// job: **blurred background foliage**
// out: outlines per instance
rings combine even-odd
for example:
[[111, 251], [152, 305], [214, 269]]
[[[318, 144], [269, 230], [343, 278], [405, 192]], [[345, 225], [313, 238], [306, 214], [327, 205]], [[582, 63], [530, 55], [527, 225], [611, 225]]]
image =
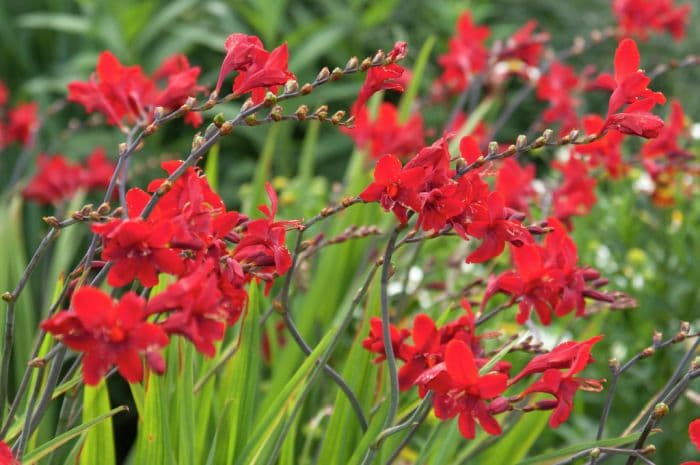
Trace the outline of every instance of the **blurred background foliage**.
[[[410, 44], [409, 67], [429, 35], [438, 38], [423, 83], [424, 91], [439, 72], [435, 65], [437, 54], [444, 51], [459, 12], [469, 8], [476, 20], [492, 27], [492, 38], [504, 38], [531, 18], [537, 19], [544, 30], [550, 31], [555, 49], [568, 46], [574, 36], [614, 24], [608, 0], [473, 0], [292, 1], [284, 0], [231, 1], [161, 0], [79, 1], [59, 0], [5, 0], [0, 3], [0, 77], [11, 90], [11, 102], [37, 100], [43, 109], [64, 97], [67, 82], [87, 79], [101, 50], [111, 49], [124, 64], [139, 64], [151, 73], [166, 56], [183, 51], [192, 63], [202, 67], [201, 82], [214, 84], [223, 55], [225, 37], [233, 31], [259, 35], [268, 49], [286, 40], [290, 50], [290, 66], [302, 83], [313, 78], [320, 67], [342, 65], [351, 55], [367, 56], [379, 48], [389, 49], [396, 40], [406, 40]], [[650, 344], [653, 329], [673, 335], [680, 319], [695, 322], [698, 329], [700, 236], [700, 203], [680, 196], [675, 207], [662, 209], [652, 206], [646, 196], [635, 191], [633, 180], [600, 183], [598, 205], [588, 217], [576, 219], [574, 232], [582, 262], [598, 267], [617, 289], [628, 293], [640, 303], [638, 309], [599, 314], [583, 322], [565, 318], [561, 325], [546, 329], [553, 336], [605, 333], [607, 338], [595, 350], [599, 362], [590, 375], [607, 377], [606, 360], [615, 357], [623, 361]], [[283, 216], [308, 215], [323, 207], [329, 199], [329, 181], [339, 181], [345, 172], [353, 143], [337, 130], [324, 127], [319, 132], [313, 159], [315, 178], [302, 185], [294, 184], [307, 126], [286, 124], [272, 127], [242, 128], [220, 144], [219, 178], [221, 194], [233, 208], [247, 191], [242, 184], [257, 175], [276, 177], [276, 187], [282, 187]], [[114, 152], [124, 136], [104, 124], [91, 127], [81, 107], [69, 105], [46, 120], [36, 150], [82, 158], [100, 144]], [[651, 395], [661, 388], [683, 353], [677, 347], [658, 353], [649, 361], [640, 363], [621, 380], [607, 431], [611, 435], [621, 433]], [[578, 412], [558, 430], [538, 438], [538, 450], [593, 438], [605, 395], [579, 394]], [[158, 173], [154, 159], [179, 157], [187, 151], [193, 131], [176, 122], [150, 138], [134, 168], [143, 184]], [[659, 463], [678, 463], [677, 457], [693, 457], [685, 433], [686, 424], [700, 412], [690, 399], [683, 399], [673, 415], [661, 424], [670, 434], [659, 435], [652, 441], [659, 447]], [[686, 40], [676, 43], [667, 36], [655, 36], [641, 46], [645, 67], [700, 51], [700, 6], [696, 1]], [[680, 99], [691, 120], [700, 116], [699, 70], [693, 68], [665, 74], [654, 87]], [[355, 96], [362, 78], [352, 77], [323, 88], [303, 101], [311, 106], [327, 102], [332, 110], [348, 108]], [[36, 219], [47, 212], [31, 204], [25, 210], [24, 232], [26, 253], [33, 250], [44, 229]], [[573, 61], [579, 70], [587, 63], [608, 68], [616, 44], [612, 42], [595, 48]], [[541, 107], [531, 96], [503, 133], [505, 138], [525, 129]], [[427, 108], [424, 118], [436, 129], [446, 110]], [[424, 254], [437, 260], [448, 259], [438, 245], [426, 248]], [[239, 102], [233, 102], [216, 110], [232, 117]], [[272, 155], [260, 164], [262, 152]]]

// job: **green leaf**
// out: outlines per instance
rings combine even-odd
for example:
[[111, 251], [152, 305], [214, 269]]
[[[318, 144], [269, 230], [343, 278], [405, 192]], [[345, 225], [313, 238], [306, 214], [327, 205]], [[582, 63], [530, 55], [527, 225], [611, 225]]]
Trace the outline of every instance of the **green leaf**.
[[218, 143], [212, 146], [207, 155], [204, 172], [207, 180], [209, 184], [214, 191], [218, 191], [219, 167], [219, 159], [220, 145]]
[[220, 464], [232, 464], [245, 444], [247, 437], [245, 433], [249, 428], [254, 415], [260, 382], [262, 361], [261, 346], [262, 328], [259, 323], [262, 295], [257, 285], [250, 285], [249, 290], [248, 314], [242, 324], [238, 351], [224, 368], [219, 387], [220, 392], [226, 393], [219, 426], [220, 445], [217, 449], [215, 463]]
[[273, 124], [269, 129], [264, 145], [259, 158], [252, 184], [252, 191], [243, 201], [243, 205], [242, 212], [250, 216], [258, 205], [264, 202], [266, 198], [265, 193], [265, 183], [270, 177], [272, 162], [277, 142], [282, 126], [279, 124]]
[[[91, 465], [99, 463], [101, 465], [115, 465], [116, 461], [112, 423], [110, 419], [96, 425], [87, 432], [81, 454], [79, 460], [80, 465]], [[110, 401], [106, 383], [103, 379], [97, 386], [93, 387], [85, 385], [83, 393], [83, 411], [82, 415], [83, 421], [98, 418], [105, 412], [110, 411]]]
[[572, 456], [580, 452], [598, 447], [617, 447], [632, 443], [636, 441], [640, 436], [640, 432], [620, 437], [588, 442], [560, 449], [556, 451], [540, 455], [520, 461], [517, 465], [550, 465], [556, 461]]
[[412, 69], [412, 73], [411, 82], [401, 98], [398, 109], [400, 122], [406, 122], [410, 116], [411, 108], [419, 90], [425, 68], [430, 57], [430, 54], [435, 43], [436, 37], [431, 35], [425, 41], [416, 60]]
[[87, 33], [89, 29], [89, 23], [86, 18], [81, 16], [62, 13], [29, 13], [19, 16], [16, 20], [16, 24], [23, 28], [34, 29], [48, 29], [66, 33], [70, 33], [83, 35]]
[[[127, 406], [119, 406], [106, 413], [99, 416], [68, 431], [56, 437], [25, 454], [22, 460], [23, 465], [33, 465], [35, 464], [75, 438], [82, 435], [88, 431], [94, 426], [108, 419], [121, 412], [128, 411]], [[95, 463], [101, 463], [100, 461]]]

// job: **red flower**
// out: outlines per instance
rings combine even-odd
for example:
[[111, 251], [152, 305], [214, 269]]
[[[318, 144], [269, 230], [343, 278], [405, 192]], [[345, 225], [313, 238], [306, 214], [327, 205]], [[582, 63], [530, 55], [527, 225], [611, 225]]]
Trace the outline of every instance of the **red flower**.
[[406, 362], [400, 369], [398, 374], [400, 389], [403, 391], [409, 389], [420, 375], [427, 369], [442, 361], [442, 345], [440, 342], [440, 335], [432, 319], [428, 316], [424, 314], [417, 314], [413, 323], [412, 333], [411, 333], [414, 345], [403, 344], [402, 341], [397, 348], [399, 350], [400, 358]]
[[32, 135], [39, 125], [39, 120], [37, 115], [38, 107], [37, 103], [33, 102], [19, 105], [9, 111], [8, 117], [9, 121], [7, 128], [8, 136], [9, 141], [16, 141], [24, 145], [31, 142]]
[[223, 295], [218, 287], [218, 281], [213, 262], [209, 261], [198, 265], [194, 272], [171, 285], [163, 292], [152, 298], [148, 304], [148, 314], [170, 312], [161, 325], [167, 334], [179, 334], [191, 341], [200, 352], [209, 357], [213, 357], [217, 351], [213, 343], [223, 338], [227, 321], [233, 323], [238, 319], [239, 313], [230, 314]]
[[[691, 422], [688, 427], [688, 433], [691, 441], [700, 452], [700, 419], [696, 419]], [[680, 465], [700, 465], [700, 462], [696, 461], [692, 461], [688, 462], [684, 462]]]
[[493, 435], [501, 434], [501, 428], [497, 421], [493, 418], [486, 401], [497, 397], [504, 392], [507, 386], [507, 374], [492, 372], [481, 376], [472, 351], [464, 341], [458, 340], [451, 340], [445, 348], [444, 362], [425, 372], [418, 378], [416, 382], [435, 392], [433, 399], [433, 405], [436, 416], [441, 419], [451, 418], [459, 414], [458, 424], [460, 432], [466, 439], [473, 439], [475, 435], [476, 420], [486, 432]]
[[255, 58], [256, 52], [265, 50], [261, 41], [258, 37], [237, 33], [228, 36], [225, 43], [227, 54], [222, 63], [215, 91], [218, 93], [225, 77], [233, 71], [245, 71], [251, 66]]
[[104, 292], [96, 288], [85, 286], [76, 291], [72, 299], [70, 310], [62, 311], [41, 323], [42, 328], [56, 337], [69, 348], [85, 353], [83, 361], [83, 379], [87, 385], [96, 385], [112, 366], [116, 365], [121, 375], [129, 382], [137, 382], [143, 379], [143, 371], [141, 356], [145, 356], [148, 366], [157, 373], [164, 373], [165, 363], [159, 350], [168, 344], [168, 337], [158, 325], [146, 322], [145, 301], [132, 292], [127, 293], [116, 303]]
[[10, 447], [4, 441], [0, 441], [0, 465], [22, 465], [14, 456]]
[[116, 167], [116, 165], [108, 160], [104, 147], [96, 147], [85, 161], [84, 178], [83, 182], [86, 188], [90, 190], [97, 189], [107, 189]]
[[[532, 393], [546, 393], [555, 397], [556, 402], [540, 401], [539, 405], [540, 409], [554, 409], [549, 421], [551, 427], [556, 428], [569, 418], [573, 405], [573, 398], [578, 389], [598, 392], [603, 389], [600, 380], [574, 377], [579, 373], [593, 360], [590, 354], [592, 346], [603, 336], [597, 336], [582, 343], [568, 342], [561, 344], [550, 353], [536, 356], [510, 383], [511, 385], [526, 375], [538, 372], [543, 372], [543, 376], [517, 397], [521, 398]], [[561, 373], [561, 369], [568, 369], [567, 373]]]
[[530, 66], [535, 66], [539, 63], [544, 46], [551, 36], [547, 32], [533, 33], [538, 25], [537, 20], [530, 20], [508, 38], [503, 49], [498, 56], [499, 60], [518, 59]]
[[[375, 317], [370, 318], [370, 331], [367, 337], [362, 342], [362, 346], [369, 351], [380, 355], [373, 360], [374, 363], [379, 363], [386, 360], [386, 353], [383, 338], [382, 322], [381, 318]], [[390, 327], [391, 341], [393, 352], [399, 358], [403, 352], [404, 341], [410, 334], [408, 330], [403, 329], [399, 330], [395, 326], [391, 325]]]
[[83, 170], [79, 165], [70, 163], [63, 155], [57, 154], [50, 156], [41, 153], [37, 161], [38, 170], [37, 174], [33, 177], [24, 189], [22, 193], [25, 198], [30, 199], [42, 204], [57, 204], [69, 198], [76, 192], [83, 182], [83, 178], [84, 174]]
[[267, 91], [276, 92], [279, 85], [283, 85], [290, 80], [295, 80], [296, 76], [288, 70], [288, 53], [287, 44], [285, 43], [268, 53], [265, 49], [253, 48], [253, 61], [250, 66], [240, 71], [234, 81], [233, 90], [234, 94], [241, 95], [250, 92], [253, 102], [257, 104], [263, 101]]
[[[647, 138], [655, 138], [663, 127], [663, 120], [649, 112], [654, 105], [664, 103], [666, 99], [662, 93], [653, 91], [647, 88], [651, 80], [643, 71], [639, 69], [640, 57], [636, 43], [630, 39], [624, 39], [619, 45], [616, 51], [614, 60], [615, 68], [614, 78], [616, 86], [609, 100], [608, 113], [603, 129], [613, 129], [626, 134], [636, 135]], [[629, 104], [622, 113], [616, 113], [624, 104]]]
[[125, 118], [130, 125], [141, 117], [145, 106], [152, 101], [155, 90], [155, 85], [143, 72], [140, 66], [124, 67], [111, 52], [105, 51], [100, 54], [97, 64], [96, 74], [91, 76], [88, 82], [72, 81], [68, 86], [69, 94], [67, 100], [82, 104], [89, 113], [97, 111], [105, 115], [109, 124], [120, 125]]
[[[369, 67], [367, 71], [366, 79], [359, 91], [357, 99], [352, 108], [352, 114], [356, 116], [364, 106], [368, 99], [375, 93], [381, 90], [392, 90], [400, 92], [404, 91], [406, 83], [403, 78], [405, 70], [403, 67], [395, 63], [391, 63], [387, 65]], [[407, 46], [405, 42], [397, 42], [388, 56], [390, 60], [402, 59], [405, 55]]]
[[553, 199], [554, 215], [566, 224], [571, 229], [571, 217], [585, 215], [591, 210], [596, 201], [595, 188], [596, 180], [588, 175], [588, 166], [582, 161], [575, 157], [570, 155], [568, 161], [565, 163], [554, 162], [552, 165], [554, 169], [559, 170], [563, 175], [563, 182], [553, 193]]
[[341, 130], [351, 137], [357, 146], [364, 149], [369, 149], [369, 153], [372, 158], [377, 158], [386, 154], [393, 154], [400, 157], [414, 153], [423, 147], [425, 133], [421, 113], [415, 112], [404, 122], [399, 121], [398, 111], [392, 103], [382, 101], [375, 119], [370, 121], [369, 111], [364, 107], [357, 113], [353, 129], [342, 127]]
[[232, 253], [232, 257], [248, 270], [250, 274], [267, 282], [265, 293], [269, 292], [275, 277], [284, 275], [291, 266], [292, 260], [289, 251], [285, 245], [286, 227], [296, 228], [300, 225], [294, 221], [273, 221], [277, 212], [278, 198], [272, 186], [268, 183], [266, 188], [271, 204], [269, 208], [265, 205], [258, 208], [268, 218], [249, 221], [246, 225], [245, 233]]
[[[583, 144], [575, 146], [575, 152], [586, 155], [591, 166], [604, 165], [609, 175], [614, 178], [618, 178], [625, 172], [627, 168], [622, 159], [621, 146], [624, 138], [623, 134], [617, 131], [613, 131], [604, 135], [603, 137], [588, 144]], [[583, 120], [583, 124], [586, 134], [601, 134], [604, 128], [604, 121], [599, 115], [587, 115]]]
[[[158, 282], [158, 273], [162, 272], [180, 276], [185, 270], [184, 262], [178, 251], [170, 247], [170, 242], [173, 236], [174, 230], [173, 226], [168, 220], [154, 221], [147, 221], [137, 217], [126, 219], [113, 219], [105, 223], [92, 225], [92, 230], [102, 237], [103, 244], [102, 259], [115, 262], [108, 273], [107, 282], [114, 287], [125, 286], [137, 278], [145, 288], [155, 286]], [[135, 195], [128, 193], [129, 197]]]
[[377, 163], [374, 173], [374, 181], [358, 196], [366, 202], [373, 202], [378, 201], [386, 211], [392, 210], [402, 224], [407, 221], [406, 208], [410, 208], [416, 211], [420, 210], [420, 202], [417, 191], [425, 178], [425, 171], [422, 167], [408, 168], [402, 168], [400, 160], [392, 155], [384, 155]]
[[467, 263], [480, 263], [500, 255], [504, 249], [506, 241], [519, 246], [531, 240], [526, 228], [517, 221], [509, 220], [503, 197], [499, 192], [492, 192], [488, 197], [487, 204], [473, 219], [468, 225], [466, 231], [469, 235], [483, 240], [482, 244], [467, 257]]
[[[175, 109], [180, 107], [186, 102], [188, 98], [206, 90], [206, 88], [197, 84], [197, 79], [200, 73], [200, 67], [191, 67], [186, 56], [182, 54], [176, 54], [166, 58], [159, 68], [153, 75], [153, 80], [156, 81], [167, 78], [167, 82], [166, 87], [155, 95], [153, 104], [168, 109]], [[188, 112], [185, 116], [184, 121], [197, 128], [202, 123], [203, 119], [199, 112]]]
[[642, 149], [642, 154], [645, 159], [651, 158], [664, 157], [669, 159], [669, 161], [680, 159], [691, 159], [693, 155], [679, 145], [679, 138], [687, 134], [687, 126], [683, 109], [678, 100], [673, 100], [671, 104], [671, 109], [667, 124], [656, 138], [647, 142]]
[[[95, 72], [87, 82], [75, 81], [68, 84], [69, 95], [67, 100], [81, 104], [89, 112], [100, 112], [106, 116], [109, 125], [132, 124], [141, 119], [149, 120], [151, 111], [158, 105], [173, 109], [183, 104], [187, 97], [193, 96], [205, 88], [195, 84], [200, 71], [198, 67], [190, 68], [184, 57], [169, 58], [156, 73], [153, 80], [145, 74], [140, 66], [123, 66], [111, 52], [105, 51], [100, 54]], [[154, 79], [159, 79], [168, 76], [167, 87], [162, 91], [157, 89]], [[188, 122], [196, 124], [199, 119], [196, 115], [188, 118]]]
[[487, 65], [488, 51], [483, 43], [490, 34], [489, 28], [485, 26], [476, 26], [472, 21], [470, 12], [466, 11], [459, 17], [456, 27], [457, 35], [448, 42], [449, 52], [439, 57], [438, 61], [444, 71], [437, 81], [437, 86], [444, 89], [450, 93], [460, 93], [466, 88], [472, 75], [483, 71]]
[[687, 3], [676, 7], [673, 0], [614, 0], [612, 4], [613, 11], [626, 35], [636, 35], [646, 40], [651, 31], [661, 32], [666, 31], [670, 33], [676, 41], [683, 38], [685, 34], [685, 28], [690, 18], [691, 5]]
[[560, 132], [565, 133], [578, 126], [578, 117], [576, 111], [576, 107], [580, 104], [579, 100], [575, 98], [575, 91], [579, 84], [579, 80], [573, 68], [556, 61], [554, 61], [546, 74], [542, 76], [538, 82], [536, 95], [538, 99], [548, 101], [550, 105], [543, 113], [543, 124], [551, 124], [557, 122], [560, 124]]
[[506, 207], [528, 214], [529, 212], [528, 200], [536, 194], [532, 185], [535, 175], [535, 166], [532, 164], [522, 167], [514, 158], [506, 158], [503, 162], [496, 176], [495, 190], [503, 196]]

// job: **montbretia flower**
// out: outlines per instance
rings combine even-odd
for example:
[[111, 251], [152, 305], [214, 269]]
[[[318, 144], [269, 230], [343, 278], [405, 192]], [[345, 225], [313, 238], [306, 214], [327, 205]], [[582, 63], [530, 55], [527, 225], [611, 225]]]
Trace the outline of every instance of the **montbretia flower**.
[[372, 158], [377, 158], [387, 154], [393, 154], [399, 157], [403, 157], [416, 152], [423, 147], [425, 134], [422, 117], [419, 112], [414, 113], [404, 122], [400, 122], [398, 110], [392, 103], [382, 101], [374, 120], [370, 119], [370, 113], [365, 106], [358, 112], [352, 128], [340, 128], [343, 132], [353, 139], [357, 146], [367, 150]]
[[425, 171], [422, 167], [408, 168], [402, 168], [400, 160], [393, 155], [384, 155], [377, 163], [374, 173], [374, 181], [363, 192], [359, 194], [360, 198], [366, 202], [378, 202], [387, 211], [391, 210], [402, 223], [407, 222], [407, 207], [416, 211], [420, 209], [420, 201], [418, 197], [418, 189], [425, 177]]
[[[370, 67], [367, 71], [365, 81], [359, 91], [357, 99], [352, 108], [352, 114], [358, 114], [372, 95], [381, 90], [391, 90], [403, 92], [407, 83], [405, 81], [405, 68], [393, 62], [386, 65], [374, 66]], [[403, 58], [406, 53], [407, 46], [405, 42], [397, 42], [392, 50], [387, 56], [392, 60], [397, 60]]]
[[70, 309], [59, 312], [40, 324], [42, 328], [56, 337], [69, 348], [84, 353], [83, 366], [83, 379], [87, 385], [96, 385], [114, 365], [128, 382], [140, 382], [143, 377], [143, 356], [150, 369], [159, 374], [164, 372], [166, 365], [159, 351], [168, 344], [168, 338], [164, 331], [157, 325], [146, 321], [145, 300], [132, 292], [125, 294], [118, 302], [114, 302], [110, 296], [97, 288], [86, 286], [77, 290], [73, 296]]
[[613, 0], [612, 5], [613, 12], [625, 34], [638, 36], [642, 39], [647, 39], [651, 32], [669, 32], [675, 40], [681, 40], [685, 35], [685, 30], [690, 18], [691, 3], [675, 5], [673, 0]]
[[481, 263], [499, 255], [504, 251], [506, 241], [516, 246], [520, 246], [532, 240], [528, 231], [519, 221], [510, 220], [503, 196], [497, 192], [492, 192], [488, 197], [486, 204], [466, 227], [467, 234], [476, 238], [483, 239], [482, 244], [467, 257], [467, 263]]
[[[653, 138], [658, 136], [664, 125], [663, 119], [649, 112], [657, 104], [663, 104], [666, 100], [662, 93], [652, 91], [647, 87], [651, 80], [639, 67], [640, 63], [640, 56], [636, 43], [630, 39], [623, 39], [616, 50], [614, 61], [614, 78], [615, 86], [609, 101], [607, 117], [602, 130], [613, 129], [625, 134], [637, 135], [646, 138]], [[617, 112], [626, 105], [622, 112]]]
[[[579, 377], [573, 376], [584, 370], [587, 365], [593, 361], [590, 355], [592, 346], [603, 337], [597, 336], [582, 343], [568, 342], [561, 344], [550, 353], [536, 356], [528, 363], [520, 374], [510, 381], [511, 385], [529, 374], [542, 372], [542, 377], [524, 390], [518, 397], [520, 398], [533, 393], [544, 393], [553, 395], [555, 402], [544, 400], [535, 405], [539, 410], [554, 409], [549, 421], [551, 428], [556, 428], [566, 421], [570, 415], [573, 407], [573, 399], [577, 389], [599, 392], [603, 388], [600, 380]], [[568, 370], [563, 373], [564, 368]]]
[[21, 465], [18, 459], [15, 458], [9, 445], [3, 441], [0, 441], [0, 465]]
[[467, 344], [460, 340], [452, 340], [446, 346], [444, 355], [445, 361], [426, 371], [415, 382], [434, 392], [433, 405], [436, 416], [441, 419], [448, 419], [459, 415], [458, 424], [460, 432], [467, 440], [475, 437], [477, 420], [485, 432], [494, 435], [501, 434], [501, 427], [493, 417], [486, 401], [494, 399], [501, 395], [506, 389], [508, 376], [502, 373], [492, 372], [481, 375], [473, 353]]

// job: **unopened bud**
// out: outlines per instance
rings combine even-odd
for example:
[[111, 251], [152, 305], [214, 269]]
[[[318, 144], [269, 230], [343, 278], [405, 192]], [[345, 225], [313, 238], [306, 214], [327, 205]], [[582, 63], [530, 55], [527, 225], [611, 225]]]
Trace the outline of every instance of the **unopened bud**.
[[282, 314], [286, 313], [286, 309], [282, 302], [278, 299], [274, 299], [272, 303], [273, 310], [278, 313]]
[[613, 358], [609, 360], [608, 365], [613, 373], [616, 373], [620, 368], [620, 363], [618, 359], [614, 358]]
[[123, 142], [118, 145], [118, 151], [120, 155], [121, 155], [127, 152], [128, 146], [125, 142]]
[[656, 451], [656, 446], [652, 444], [648, 444], [650, 445], [645, 446], [640, 452], [642, 455], [647, 456], [653, 455]]
[[590, 36], [591, 40], [595, 43], [597, 43], [603, 40], [603, 35], [601, 31], [596, 29], [595, 28], [592, 32], [591, 30]]
[[331, 73], [331, 77], [330, 78], [332, 81], [336, 81], [340, 79], [344, 76], [344, 72], [341, 68], [337, 67], [336, 66]]
[[488, 151], [487, 155], [490, 156], [494, 156], [498, 151], [499, 147], [498, 142], [494, 141], [490, 141], [488, 145]]
[[520, 151], [524, 150], [527, 144], [527, 136], [522, 134], [517, 136], [516, 143], [515, 145], [518, 151]]
[[89, 214], [93, 209], [93, 205], [91, 204], [86, 204], [88, 205], [84, 205], [80, 210], [80, 214], [85, 215]]
[[157, 188], [156, 192], [157, 194], [162, 196], [163, 195], [172, 189], [173, 185], [172, 181], [166, 180]]
[[661, 343], [663, 339], [663, 335], [661, 332], [654, 330], [652, 339], [653, 343], [655, 346]]
[[296, 93], [299, 89], [299, 85], [297, 81], [295, 80], [290, 80], [285, 83], [284, 89], [284, 93], [287, 94], [291, 94]]
[[300, 105], [296, 110], [294, 114], [299, 121], [301, 121], [305, 120], [308, 114], [309, 109], [307, 105]]
[[489, 414], [498, 414], [507, 411], [511, 409], [510, 403], [508, 401], [505, 397], [499, 397], [490, 402], [488, 408]]
[[98, 207], [97, 211], [100, 215], [104, 215], [108, 214], [110, 210], [110, 206], [109, 203], [105, 202]]
[[300, 92], [302, 95], [306, 95], [310, 94], [313, 90], [313, 85], [309, 83], [307, 83], [303, 85]]
[[248, 115], [245, 119], [246, 124], [249, 126], [254, 126], [258, 124], [257, 119], [255, 114], [250, 114], [252, 115]]
[[269, 91], [265, 94], [265, 95], [263, 103], [264, 106], [269, 107], [277, 103], [277, 96], [273, 93]]
[[184, 104], [182, 105], [180, 109], [185, 112], [189, 112], [195, 104], [197, 100], [193, 97], [188, 97]]
[[668, 414], [669, 410], [669, 409], [668, 405], [662, 402], [655, 405], [652, 415], [652, 417], [656, 420], [663, 418], [664, 416]]
[[329, 78], [330, 74], [330, 70], [326, 67], [323, 67], [319, 72], [316, 77], [315, 81], [318, 82], [325, 81]]
[[281, 106], [279, 105], [275, 105], [277, 106], [274, 106], [270, 113], [270, 118], [275, 121], [281, 121], [283, 118], [283, 110]]
[[231, 133], [233, 129], [233, 124], [229, 121], [225, 121], [221, 126], [219, 132], [223, 135], [227, 135]]
[[651, 356], [655, 353], [655, 349], [652, 347], [646, 347], [641, 353], [641, 357], [643, 358], [647, 358]]
[[255, 105], [252, 99], [251, 98], [247, 98], [241, 107], [240, 110], [240, 112], [245, 112]]
[[223, 113], [219, 113], [215, 115], [213, 119], [213, 123], [218, 127], [220, 128], [226, 121], [226, 119]]
[[372, 59], [372, 65], [380, 65], [384, 63], [385, 59], [385, 54], [382, 50], [378, 50]]
[[533, 148], [538, 148], [544, 146], [546, 142], [544, 138], [545, 137], [540, 136], [536, 138], [533, 144]]
[[594, 459], [598, 459], [599, 458], [601, 454], [601, 450], [598, 448], [593, 448], [590, 452], [589, 454], [590, 458]]
[[345, 111], [341, 110], [339, 110], [332, 115], [331, 120], [332, 124], [336, 125], [342, 122], [343, 119], [346, 113]]
[[357, 57], [353, 55], [348, 61], [345, 66], [345, 70], [346, 72], [351, 71], [356, 71], [359, 65], [359, 61]]
[[9, 302], [13, 302], [15, 299], [12, 293], [8, 291], [6, 291], [0, 295], [0, 298], [4, 301]]
[[46, 217], [42, 217], [42, 220], [50, 226], [54, 228], [56, 228], [60, 227], [60, 223], [58, 219], [54, 216], [44, 216]]
[[509, 145], [508, 150], [507, 148], [506, 155], [509, 156], [514, 155], [518, 150], [516, 146], [514, 145]]
[[568, 137], [569, 137], [571, 141], [575, 141], [577, 138], [580, 132], [578, 129], [574, 129], [569, 132]]
[[164, 107], [160, 106], [159, 106], [155, 108], [154, 113], [154, 117], [155, 121], [157, 121], [163, 118], [165, 114], [165, 110]]
[[546, 144], [548, 144], [552, 142], [553, 136], [554, 134], [552, 130], [550, 129], [546, 129], [542, 134], [542, 136]]
[[144, 134], [147, 136], [149, 136], [153, 134], [158, 130], [159, 126], [154, 122], [155, 123], [150, 123], [144, 130]]
[[679, 331], [687, 335], [690, 331], [690, 323], [685, 321], [681, 321], [680, 325], [680, 329]]
[[328, 106], [326, 105], [321, 105], [315, 110], [314, 114], [320, 121], [324, 121], [326, 118], [328, 114]]
[[360, 70], [365, 71], [371, 67], [372, 65], [372, 61], [370, 58], [366, 58], [361, 62], [360, 66]]

